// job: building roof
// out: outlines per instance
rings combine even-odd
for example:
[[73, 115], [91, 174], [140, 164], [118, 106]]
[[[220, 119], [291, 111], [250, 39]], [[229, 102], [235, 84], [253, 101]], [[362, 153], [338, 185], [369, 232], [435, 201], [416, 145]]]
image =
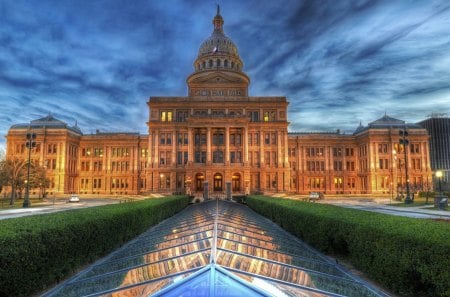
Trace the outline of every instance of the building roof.
[[150, 229], [136, 239], [102, 260], [57, 287], [44, 296], [173, 296], [349, 296], [386, 296], [294, 237], [269, 220], [257, 214], [247, 207], [237, 203], [219, 200], [212, 200], [206, 202], [192, 205], [169, 219]]
[[83, 134], [79, 127], [77, 126], [77, 122], [74, 126], [70, 126], [66, 123], [54, 117], [53, 115], [49, 114], [48, 116], [34, 120], [30, 121], [30, 123], [24, 123], [12, 125], [10, 129], [39, 129], [43, 128], [50, 129], [67, 129], [71, 131], [81, 135]]
[[423, 128], [420, 125], [412, 123], [406, 123], [405, 121], [401, 120], [391, 117], [386, 114], [384, 116], [374, 121], [369, 123], [368, 126], [363, 126], [361, 122], [354, 132], [353, 135], [358, 134], [361, 132], [371, 129], [383, 129], [390, 128], [405, 129], [403, 128], [410, 129], [419, 129]]

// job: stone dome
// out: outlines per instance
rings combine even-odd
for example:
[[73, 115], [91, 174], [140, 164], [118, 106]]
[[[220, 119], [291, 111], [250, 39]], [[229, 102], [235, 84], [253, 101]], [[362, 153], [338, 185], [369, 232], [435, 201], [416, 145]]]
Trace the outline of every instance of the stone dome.
[[233, 56], [237, 58], [239, 57], [236, 45], [234, 43], [230, 38], [223, 33], [223, 31], [214, 30], [211, 36], [204, 41], [200, 47], [198, 56], [201, 57], [205, 55], [213, 54], [217, 53], [220, 54], [229, 55]]
[[220, 7], [217, 5], [217, 13], [212, 21], [214, 28], [212, 33], [201, 45], [197, 56], [193, 64], [194, 68], [194, 72], [186, 79], [188, 86], [190, 96], [216, 96], [214, 97], [226, 96], [243, 97], [248, 95], [248, 87], [250, 80], [243, 70], [243, 63], [239, 56], [237, 48], [233, 41], [224, 33], [223, 28], [224, 21], [220, 13]]
[[214, 26], [214, 29], [211, 35], [200, 46], [197, 59], [201, 59], [211, 55], [218, 56], [227, 56], [232, 59], [238, 63], [242, 64], [238, 52], [237, 48], [233, 41], [225, 34], [223, 28], [224, 21], [220, 13], [220, 9], [218, 5], [217, 9], [217, 13], [212, 22]]

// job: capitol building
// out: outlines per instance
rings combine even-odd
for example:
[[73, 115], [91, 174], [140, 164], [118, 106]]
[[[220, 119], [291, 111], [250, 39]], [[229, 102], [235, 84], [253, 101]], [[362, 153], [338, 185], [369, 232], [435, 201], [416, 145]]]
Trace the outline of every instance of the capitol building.
[[[288, 133], [288, 99], [283, 96], [253, 97], [248, 92], [250, 81], [236, 45], [224, 32], [224, 22], [219, 10], [214, 17], [212, 34], [201, 44], [193, 64], [193, 72], [187, 77], [188, 95], [184, 96], [161, 97], [152, 95], [148, 100], [149, 118], [141, 120], [148, 125], [148, 134], [116, 132], [85, 134], [76, 126], [71, 126], [50, 115], [27, 123], [12, 125], [7, 134], [7, 157], [27, 158], [26, 135], [31, 129], [36, 135], [36, 147], [31, 150], [32, 163], [45, 168], [46, 176], [52, 181], [47, 191], [52, 194], [70, 193], [108, 195], [159, 193], [192, 193], [205, 191], [223, 193], [228, 185], [234, 193], [299, 193], [321, 192], [327, 194], [396, 194], [404, 191], [406, 183], [406, 168], [411, 189], [417, 191], [431, 187], [432, 172], [430, 166], [429, 137], [427, 131], [420, 126], [390, 117], [386, 114], [365, 126], [359, 125], [352, 134], [344, 134], [332, 126], [333, 133]], [[400, 145], [400, 131], [408, 133], [408, 146]]]

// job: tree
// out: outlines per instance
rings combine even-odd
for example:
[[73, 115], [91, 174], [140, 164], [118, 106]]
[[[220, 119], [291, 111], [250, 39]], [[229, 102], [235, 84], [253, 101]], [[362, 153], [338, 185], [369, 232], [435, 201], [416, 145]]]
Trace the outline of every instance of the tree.
[[46, 167], [40, 166], [34, 166], [30, 168], [32, 169], [32, 170], [30, 174], [30, 188], [39, 188], [39, 198], [45, 198], [46, 194], [46, 190], [50, 185], [50, 179], [46, 177]]
[[21, 192], [24, 189], [26, 176], [26, 164], [27, 164], [25, 160], [20, 159], [13, 157], [15, 158], [7, 159], [2, 161], [0, 177], [3, 186], [11, 186], [11, 190], [10, 205], [14, 205], [17, 190]]
[[1, 194], [4, 185], [6, 185], [6, 178], [4, 169], [5, 167], [6, 162], [5, 158], [5, 154], [3, 149], [0, 149], [0, 192]]

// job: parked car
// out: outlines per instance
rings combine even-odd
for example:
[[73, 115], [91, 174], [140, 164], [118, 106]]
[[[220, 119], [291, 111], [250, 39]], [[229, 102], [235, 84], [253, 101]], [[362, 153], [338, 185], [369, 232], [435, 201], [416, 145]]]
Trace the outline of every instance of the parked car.
[[80, 200], [78, 196], [76, 195], [71, 195], [69, 199], [69, 202], [80, 202]]

